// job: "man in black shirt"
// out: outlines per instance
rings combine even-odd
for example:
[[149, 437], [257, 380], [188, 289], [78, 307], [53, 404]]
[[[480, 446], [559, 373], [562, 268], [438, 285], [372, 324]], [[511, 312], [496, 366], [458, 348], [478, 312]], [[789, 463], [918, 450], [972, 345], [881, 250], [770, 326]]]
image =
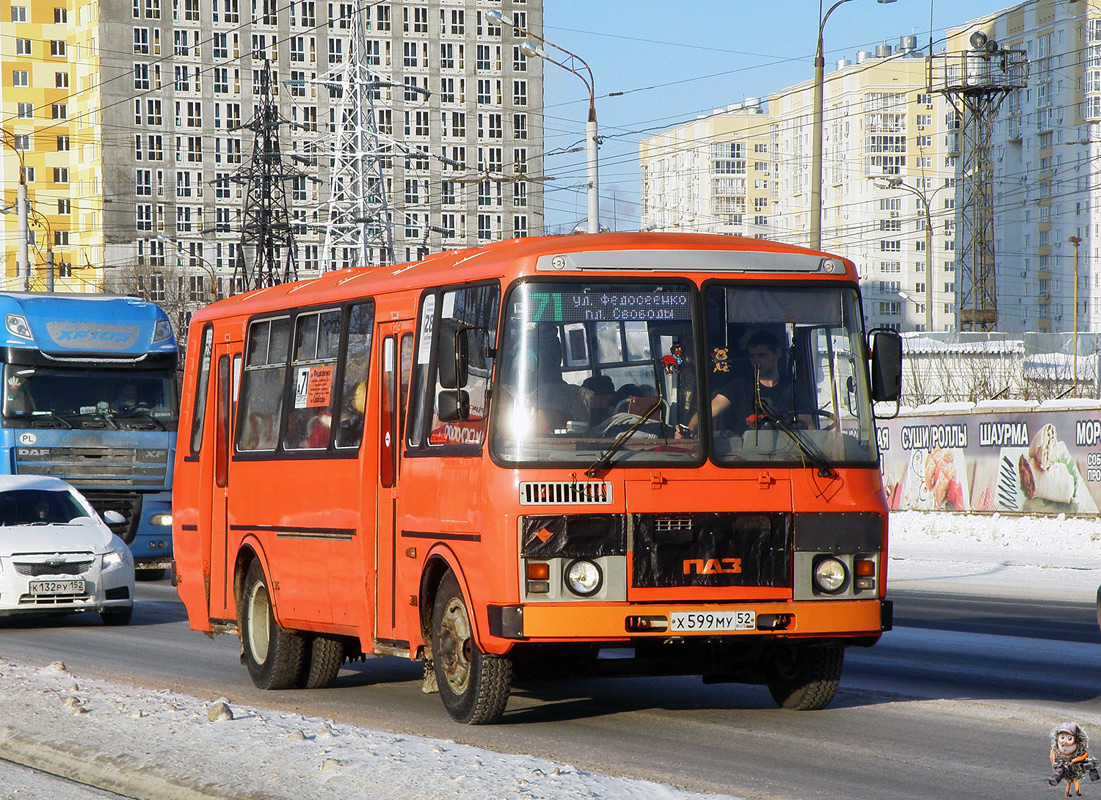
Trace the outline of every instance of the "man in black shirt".
[[[789, 375], [780, 370], [783, 348], [777, 336], [768, 330], [760, 330], [749, 337], [747, 351], [755, 378], [751, 381], [735, 378], [719, 389], [711, 401], [711, 417], [717, 420], [725, 413], [728, 419], [725, 425], [716, 424], [716, 428], [722, 427], [731, 429], [736, 433], [761, 427], [771, 427], [769, 415], [789, 425], [797, 410], [799, 421], [809, 426], [813, 417], [807, 413], [810, 404], [803, 387], [799, 387], [799, 404], [794, 403], [794, 391]], [[698, 414], [688, 424], [688, 436], [696, 436], [698, 428]]]

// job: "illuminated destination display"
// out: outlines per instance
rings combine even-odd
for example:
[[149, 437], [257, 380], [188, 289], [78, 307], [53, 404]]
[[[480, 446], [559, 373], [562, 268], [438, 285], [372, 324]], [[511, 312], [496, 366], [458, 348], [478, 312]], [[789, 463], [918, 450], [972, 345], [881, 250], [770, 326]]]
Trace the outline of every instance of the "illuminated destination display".
[[561, 292], [532, 292], [530, 296], [531, 318], [534, 322], [555, 322], [564, 323], [587, 322], [649, 321], [691, 320], [691, 294], [686, 291], [634, 292], [617, 291]]

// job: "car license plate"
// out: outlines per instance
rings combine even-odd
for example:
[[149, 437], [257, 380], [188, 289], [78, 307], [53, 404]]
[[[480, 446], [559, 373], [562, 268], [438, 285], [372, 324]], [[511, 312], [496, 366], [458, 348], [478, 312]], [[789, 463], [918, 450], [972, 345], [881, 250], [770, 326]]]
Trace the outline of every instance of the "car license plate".
[[752, 610], [731, 610], [733, 611], [695, 612], [672, 612], [670, 616], [670, 632], [720, 632], [756, 630], [756, 612]]
[[83, 594], [85, 591], [85, 581], [81, 579], [79, 580], [41, 581], [32, 581], [29, 585], [30, 594], [41, 595], [74, 594]]

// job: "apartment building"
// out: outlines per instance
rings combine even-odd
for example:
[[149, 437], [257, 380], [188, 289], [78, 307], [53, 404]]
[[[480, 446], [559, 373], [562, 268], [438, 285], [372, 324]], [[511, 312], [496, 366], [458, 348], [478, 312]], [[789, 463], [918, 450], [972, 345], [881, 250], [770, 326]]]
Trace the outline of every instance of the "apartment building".
[[[898, 49], [888, 45], [840, 61], [824, 80], [822, 200], [822, 248], [854, 259], [860, 271], [869, 323], [904, 330], [926, 330], [929, 302], [934, 331], [955, 327], [955, 178], [958, 141], [952, 126], [955, 117], [945, 99], [926, 92], [925, 59], [915, 49], [914, 37], [902, 37]], [[803, 245], [809, 244], [813, 81], [809, 80], [769, 96], [765, 105], [755, 102], [734, 106], [646, 139], [640, 146], [644, 228], [693, 230], [766, 237]], [[727, 150], [734, 156], [731, 176], [725, 175]], [[926, 237], [926, 201], [932, 234]]]
[[996, 262], [998, 330], [1055, 332], [1101, 330], [1101, 183], [1097, 175], [1101, 149], [1101, 1], [1062, 2], [1033, 0], [949, 30], [948, 49], [967, 50], [970, 35], [980, 30], [1004, 48], [1025, 51], [1029, 64], [1029, 85], [1006, 96], [993, 129], [991, 152], [994, 165], [994, 227]]
[[[267, 63], [279, 114], [291, 124], [279, 129], [287, 164], [300, 172], [286, 186], [296, 238], [299, 277], [353, 264], [345, 252], [324, 258], [331, 145], [335, 137], [339, 99], [331, 77], [348, 63], [353, 3], [321, 0], [102, 0], [1, 0], [0, 45], [5, 65], [0, 81], [4, 126], [4, 206], [14, 205], [20, 157], [31, 170], [28, 186], [33, 208], [50, 221], [62, 289], [133, 288], [169, 305], [194, 306], [230, 291], [246, 187], [238, 178], [251, 155], [254, 135], [244, 128], [254, 116], [261, 74]], [[542, 0], [423, 0], [364, 4], [365, 58], [378, 80], [375, 97], [378, 131], [393, 147], [382, 163], [397, 260], [412, 260], [425, 252], [542, 232], [542, 184], [526, 178], [542, 176], [542, 61], [521, 54], [525, 31], [542, 32]], [[6, 275], [15, 276], [17, 218], [3, 215]], [[500, 9], [517, 27], [496, 25], [484, 11]]]

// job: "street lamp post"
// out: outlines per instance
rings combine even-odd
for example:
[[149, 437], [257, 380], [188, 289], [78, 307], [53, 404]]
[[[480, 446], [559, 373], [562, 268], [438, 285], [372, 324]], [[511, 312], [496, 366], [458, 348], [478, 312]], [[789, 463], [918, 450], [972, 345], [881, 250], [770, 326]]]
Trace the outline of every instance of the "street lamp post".
[[[568, 58], [561, 61], [551, 57], [544, 49], [525, 42], [520, 47], [522, 53], [527, 57], [539, 57], [572, 73], [582, 80], [588, 92], [589, 98], [588, 118], [586, 124], [587, 196], [588, 207], [587, 232], [598, 233], [600, 229], [599, 218], [598, 149], [599, 140], [597, 118], [595, 103], [595, 80], [591, 69], [585, 60], [568, 50], [535, 34], [506, 17], [499, 9], [490, 9], [484, 12], [487, 18], [506, 24], [532, 38], [565, 54]], [[879, 0], [879, 2], [892, 2], [895, 0]], [[571, 66], [574, 61], [581, 67]]]
[[[878, 183], [880, 179], [873, 176], [871, 179], [876, 181], [875, 185], [879, 188], [894, 188], [906, 190], [917, 197], [922, 206], [924, 218], [925, 240], [925, 328], [927, 332], [933, 332], [933, 294], [932, 231], [930, 205], [931, 195], [927, 195], [923, 190], [905, 183], [898, 177], [890, 177], [882, 179], [884, 183]], [[936, 193], [941, 187], [937, 187], [932, 194]]]
[[216, 272], [214, 267], [204, 256], [187, 252], [183, 247], [183, 244], [177, 240], [171, 239], [163, 234], [158, 234], [156, 238], [173, 245], [178, 257], [180, 256], [197, 259], [202, 262], [204, 271], [211, 277], [210, 290], [211, 296], [216, 298], [217, 294], [216, 289]]
[[[811, 174], [810, 247], [817, 250], [821, 248], [822, 191], [824, 65], [825, 66], [823, 34], [826, 22], [831, 14], [841, 5], [850, 0], [838, 0], [822, 15], [823, 2], [820, 0], [818, 38], [814, 66], [811, 160]], [[881, 4], [892, 3], [896, 0], [876, 0]]]
[[1074, 245], [1074, 282], [1073, 299], [1074, 303], [1073, 320], [1073, 379], [1074, 397], [1078, 395], [1078, 313], [1078, 286], [1079, 264], [1079, 246], [1082, 240], [1079, 236], [1072, 236], [1067, 240]]

